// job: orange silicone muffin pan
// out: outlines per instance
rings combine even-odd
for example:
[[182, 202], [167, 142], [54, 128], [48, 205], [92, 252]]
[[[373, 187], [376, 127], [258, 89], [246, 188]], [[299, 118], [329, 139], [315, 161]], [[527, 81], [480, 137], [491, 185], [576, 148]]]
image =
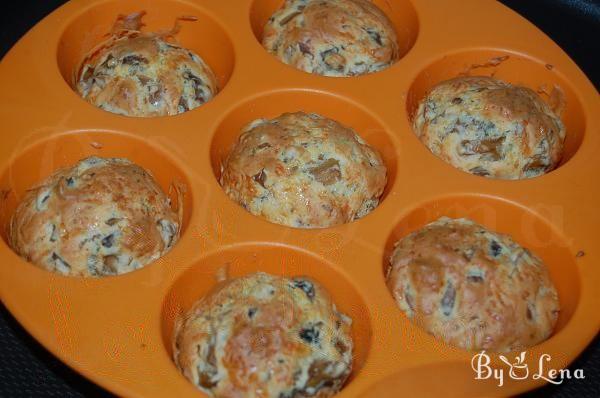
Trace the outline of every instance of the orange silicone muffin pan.
[[[468, 217], [493, 230], [510, 234], [545, 260], [558, 291], [562, 309], [554, 334], [546, 341], [527, 350], [523, 364], [536, 373], [543, 353], [552, 359], [542, 361], [545, 370], [565, 368], [597, 334], [600, 326], [600, 251], [600, 187], [597, 180], [600, 169], [600, 102], [597, 92], [576, 65], [551, 40], [516, 14], [492, 0], [374, 0], [392, 21], [398, 35], [402, 58], [386, 70], [361, 77], [333, 78], [311, 75], [280, 63], [260, 46], [263, 25], [282, 0], [139, 0], [74, 0], [55, 11], [31, 30], [1, 62], [0, 213], [0, 293], [3, 302], [32, 335], [67, 364], [118, 395], [146, 397], [196, 397], [204, 395], [180, 375], [170, 358], [174, 319], [217, 283], [214, 275], [226, 264], [232, 277], [260, 270], [276, 274], [312, 276], [328, 289], [341, 310], [352, 317], [355, 346], [355, 369], [339, 397], [388, 397], [424, 395], [512, 395], [544, 384], [543, 378], [505, 379], [501, 388], [496, 379], [476, 380], [470, 363], [474, 353], [450, 347], [417, 327], [399, 310], [385, 286], [384, 268], [395, 240], [441, 216]], [[91, 155], [128, 158], [151, 171], [165, 191], [175, 179], [186, 187], [182, 238], [170, 253], [144, 268], [124, 275], [99, 278], [72, 278], [50, 273], [21, 259], [6, 245], [6, 228], [17, 202], [28, 188], [57, 169]], [[254, 119], [300, 110], [320, 113], [353, 128], [381, 153], [390, 174], [380, 207], [362, 219], [334, 228], [303, 230], [273, 224], [253, 216], [227, 198], [218, 184], [220, 165], [243, 125]], [[433, 156], [412, 133], [409, 120], [418, 102], [433, 84], [466, 72], [478, 75], [490, 75], [543, 92], [559, 85], [567, 102], [562, 117], [567, 129], [564, 158], [557, 169], [541, 177], [517, 181], [494, 180], [463, 173]], [[117, 15], [146, 10], [144, 21], [148, 31], [171, 27], [176, 17], [191, 15], [199, 20], [185, 23], [176, 40], [201, 56], [215, 72], [222, 90], [207, 104], [181, 115], [156, 118], [131, 118], [108, 113], [85, 102], [69, 87], [79, 61], [109, 30]], [[492, 353], [490, 366], [509, 374], [509, 368]]]

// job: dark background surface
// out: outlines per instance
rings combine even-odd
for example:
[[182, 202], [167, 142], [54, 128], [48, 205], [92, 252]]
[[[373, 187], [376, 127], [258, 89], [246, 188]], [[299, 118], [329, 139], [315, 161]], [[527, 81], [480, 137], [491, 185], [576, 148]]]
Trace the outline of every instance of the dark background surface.
[[[0, 304], [0, 397], [111, 397], [108, 393], [80, 376], [51, 355], [22, 328], [4, 307]], [[500, 0], [505, 4], [519, 13], [539, 27], [570, 55], [598, 89], [600, 85], [600, 0]], [[23, 0], [4, 3], [0, 15], [0, 56], [4, 55], [27, 30], [53, 10], [65, 2], [64, 0]], [[546, 396], [557, 397], [600, 397], [600, 340], [598, 337], [572, 365], [572, 369], [584, 369], [585, 380], [566, 380], [559, 386], [549, 385], [523, 396], [529, 398]]]

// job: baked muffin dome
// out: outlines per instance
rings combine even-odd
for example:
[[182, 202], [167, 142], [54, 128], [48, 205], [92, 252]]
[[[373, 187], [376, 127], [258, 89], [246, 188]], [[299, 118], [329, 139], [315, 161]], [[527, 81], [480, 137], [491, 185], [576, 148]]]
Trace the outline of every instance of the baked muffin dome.
[[316, 282], [306, 277], [287, 278], [261, 273], [256, 273], [239, 278], [228, 280], [215, 291], [199, 300], [176, 327], [174, 346], [174, 361], [184, 376], [200, 389], [217, 398], [243, 397], [248, 398], [273, 398], [330, 397], [340, 390], [351, 372], [353, 343], [350, 333], [351, 319], [337, 311], [326, 290]]
[[492, 178], [509, 179], [520, 179], [538, 176], [548, 172], [555, 168], [561, 159], [565, 137], [565, 128], [559, 116], [531, 89], [512, 85], [490, 77], [459, 77], [442, 82], [433, 88], [419, 104], [413, 123], [415, 133], [432, 153], [459, 169], [475, 174]]
[[195, 108], [210, 100], [218, 91], [217, 82], [212, 71], [198, 55], [166, 40], [177, 32], [175, 28], [172, 32], [161, 33], [144, 33], [140, 31], [142, 13], [138, 13], [125, 17], [120, 17], [110, 37], [90, 52], [82, 62], [77, 80], [76, 89], [81, 96], [93, 105], [110, 112], [124, 115], [141, 117], [175, 115]]
[[399, 49], [395, 31], [391, 23], [382, 11], [368, 0], [286, 0], [284, 4], [269, 20], [264, 29], [262, 42], [265, 49], [285, 63], [307, 72], [328, 76], [354, 76], [379, 71], [389, 66], [399, 58]]
[[139, 268], [159, 258], [172, 248], [179, 238], [182, 217], [172, 210], [167, 197], [147, 171], [125, 159], [91, 157], [82, 160], [73, 166], [59, 170], [35, 187], [28, 191], [18, 206], [9, 226], [8, 239], [13, 250], [27, 260], [45, 269], [72, 276], [100, 276], [122, 274]]
[[310, 228], [327, 227], [345, 223], [364, 216], [376, 207], [386, 184], [386, 168], [379, 154], [365, 143], [353, 130], [320, 115], [299, 112], [283, 114], [271, 120], [257, 119], [244, 128], [238, 142], [222, 165], [221, 184], [226, 194], [253, 214], [261, 216], [272, 222], [295, 227]]
[[543, 262], [528, 250], [515, 243], [509, 236], [492, 232], [468, 219], [452, 219], [443, 217], [398, 241], [390, 260], [387, 284], [401, 310], [418, 325], [428, 332], [452, 345], [469, 350], [483, 350], [505, 352], [525, 349], [541, 342], [550, 336], [557, 321], [559, 306], [557, 293]]

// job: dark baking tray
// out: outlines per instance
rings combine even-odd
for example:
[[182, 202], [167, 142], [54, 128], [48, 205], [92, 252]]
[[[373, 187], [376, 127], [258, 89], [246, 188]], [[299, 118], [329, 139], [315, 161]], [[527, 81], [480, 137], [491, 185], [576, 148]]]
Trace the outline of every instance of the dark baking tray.
[[[49, 353], [21, 327], [4, 307], [0, 305], [0, 397], [111, 397], [109, 393], [80, 376]], [[552, 38], [579, 66], [598, 89], [600, 85], [600, 25], [600, 0], [501, 0], [502, 3], [524, 16]], [[63, 4], [65, 0], [21, 0], [3, 5], [0, 15], [0, 57], [4, 55], [26, 31], [53, 10]], [[600, 397], [600, 338], [597, 337], [592, 343], [572, 365], [571, 369], [582, 368], [586, 377], [582, 380], [566, 380], [560, 385], [550, 385], [524, 395], [528, 397]]]

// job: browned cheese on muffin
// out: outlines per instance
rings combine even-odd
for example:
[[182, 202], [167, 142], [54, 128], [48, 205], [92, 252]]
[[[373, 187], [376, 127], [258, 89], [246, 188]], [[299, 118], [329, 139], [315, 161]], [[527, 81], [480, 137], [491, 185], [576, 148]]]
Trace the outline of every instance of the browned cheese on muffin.
[[340, 390], [351, 372], [353, 344], [351, 334], [351, 320], [337, 310], [328, 293], [318, 282], [306, 277], [289, 278], [260, 273], [256, 273], [226, 281], [211, 293], [199, 300], [176, 326], [174, 345], [174, 361], [185, 377], [201, 390], [216, 398], [287, 398], [330, 397]]
[[399, 49], [395, 30], [385, 14], [369, 0], [286, 0], [282, 7], [274, 13], [265, 26], [263, 34], [263, 47], [281, 61], [303, 71], [326, 76], [355, 76], [378, 71], [388, 67], [399, 58]]
[[126, 159], [89, 157], [72, 166], [59, 170], [27, 192], [19, 204], [9, 226], [8, 237], [13, 250], [28, 261], [50, 271], [73, 276], [102, 276], [126, 273], [141, 267], [157, 259], [169, 251], [178, 240], [181, 226], [181, 215], [171, 209], [168, 198], [148, 172]]
[[203, 60], [191, 50], [181, 47], [169, 39], [175, 35], [178, 29], [178, 24], [172, 31], [160, 33], [149, 33], [140, 31], [143, 12], [125, 16], [120, 16], [109, 38], [92, 50], [85, 58], [80, 67], [76, 83], [76, 91], [85, 99], [92, 104], [107, 111], [128, 116], [147, 117], [179, 114], [195, 108], [210, 100], [218, 91], [217, 81], [212, 71]]
[[529, 88], [509, 84], [494, 78], [478, 76], [474, 77], [459, 77], [439, 83], [421, 101], [413, 121], [414, 132], [433, 154], [461, 170], [474, 174], [498, 179], [519, 179], [535, 177], [553, 170], [561, 160], [566, 132], [561, 119], [539, 95]]
[[443, 217], [398, 241], [391, 257], [387, 280], [388, 287], [400, 308], [416, 324], [435, 336], [454, 346], [469, 350], [486, 350], [500, 352], [523, 350], [547, 339], [553, 331], [559, 312], [558, 296], [544, 263], [535, 255], [515, 242], [508, 236], [493, 232], [467, 219], [452, 219]]
[[307, 228], [327, 227], [349, 222], [364, 216], [376, 207], [386, 184], [386, 168], [379, 154], [359, 137], [355, 131], [335, 121], [316, 114], [296, 113], [283, 114], [271, 120], [257, 119], [244, 128], [239, 140], [222, 165], [221, 185], [228, 196], [252, 213], [275, 223], [296, 227]]

